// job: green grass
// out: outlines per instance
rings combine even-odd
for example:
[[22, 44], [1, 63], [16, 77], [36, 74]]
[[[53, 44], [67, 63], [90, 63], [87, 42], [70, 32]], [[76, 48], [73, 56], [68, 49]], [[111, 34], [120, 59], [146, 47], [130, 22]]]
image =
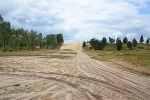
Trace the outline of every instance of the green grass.
[[14, 86], [18, 87], [19, 86], [22, 84], [14, 84]]
[[[137, 48], [136, 48], [133, 50], [129, 50], [127, 49], [125, 43], [123, 46], [123, 50], [119, 51], [116, 51], [115, 48], [115, 44], [109, 44], [103, 49], [105, 50], [97, 50], [93, 51], [95, 50], [86, 51], [84, 52], [88, 53], [88, 54], [93, 56], [93, 58], [97, 58], [103, 60], [110, 60], [115, 58], [116, 59], [122, 60], [124, 61], [131, 62], [136, 65], [147, 66], [147, 67], [149, 66], [150, 68], [150, 50], [147, 49], [150, 49], [150, 46], [139, 44], [138, 44]], [[139, 47], [141, 48], [142, 46], [142, 49], [139, 49]]]
[[0, 70], [4, 70], [4, 68], [0, 66]]

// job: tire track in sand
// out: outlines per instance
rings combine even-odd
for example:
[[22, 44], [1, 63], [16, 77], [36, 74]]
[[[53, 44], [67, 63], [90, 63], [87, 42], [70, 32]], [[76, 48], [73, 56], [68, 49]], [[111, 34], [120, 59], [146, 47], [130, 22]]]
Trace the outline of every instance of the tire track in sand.
[[[74, 54], [72, 59], [54, 59], [42, 58], [34, 56], [30, 57], [6, 57], [0, 58], [1, 63], [6, 69], [0, 72], [0, 90], [3, 92], [0, 92], [0, 99], [23, 100], [43, 100], [47, 98], [54, 100], [150, 100], [150, 89], [149, 87], [150, 83], [150, 79], [143, 77], [139, 77], [133, 74], [125, 72], [115, 68], [109, 66], [102, 62], [94, 60], [89, 57], [81, 51], [81, 44], [77, 43], [67, 44], [63, 45], [61, 49], [71, 49], [76, 50], [77, 54]], [[20, 86], [16, 87], [15, 88], [14, 84], [20, 83]]]

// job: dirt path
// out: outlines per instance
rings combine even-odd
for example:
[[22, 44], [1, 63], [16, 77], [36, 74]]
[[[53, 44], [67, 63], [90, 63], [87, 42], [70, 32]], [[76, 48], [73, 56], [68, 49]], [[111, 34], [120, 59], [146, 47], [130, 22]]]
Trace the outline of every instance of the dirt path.
[[[61, 50], [64, 51], [63, 49], [71, 49], [76, 50], [77, 54], [66, 54], [73, 57], [70, 59], [61, 59], [53, 58], [55, 59], [44, 58], [36, 56], [18, 57], [0, 57], [0, 66], [3, 66], [3, 70], [0, 71], [0, 100], [6, 99], [17, 100], [75, 100], [150, 100], [150, 79], [145, 77], [140, 77], [136, 75], [117, 69], [114, 67], [108, 67], [109, 63], [107, 64], [103, 62], [97, 61], [89, 57], [81, 51], [81, 44], [77, 43], [73, 43], [69, 44], [66, 44], [62, 46]], [[16, 86], [17, 83], [21, 86]], [[65, 51], [68, 52], [70, 51]], [[56, 53], [59, 54], [61, 53]]]

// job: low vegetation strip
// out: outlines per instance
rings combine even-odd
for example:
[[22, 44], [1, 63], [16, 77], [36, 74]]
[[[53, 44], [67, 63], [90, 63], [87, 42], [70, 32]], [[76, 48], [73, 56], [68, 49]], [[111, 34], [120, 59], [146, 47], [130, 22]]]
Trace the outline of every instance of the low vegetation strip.
[[89, 50], [91, 51], [85, 50], [87, 51], [83, 51], [93, 58], [98, 60], [105, 61], [110, 61], [114, 63], [118, 64], [127, 68], [143, 74], [150, 75], [150, 55], [149, 51], [143, 50], [135, 51], [137, 50], [127, 50], [129, 51], [124, 50], [117, 52], [119, 51], [112, 51], [102, 50], [104, 51], [97, 50], [93, 51], [95, 50]]
[[117, 39], [109, 37], [109, 42], [107, 42], [107, 40], [104, 36], [101, 40], [94, 38], [89, 41], [85, 42], [85, 40], [82, 45], [82, 46], [85, 51], [85, 53], [89, 54], [91, 57], [99, 60], [110, 61], [123, 66], [127, 68], [131, 69], [137, 72], [139, 72], [143, 74], [150, 75], [150, 41], [149, 43], [150, 39], [148, 36], [147, 39], [144, 44], [144, 40], [143, 35], [141, 35], [139, 43], [138, 42], [135, 38], [131, 41], [128, 41], [127, 37], [124, 37], [122, 41], [121, 38], [117, 38]]
[[4, 52], [0, 51], [0, 57], [5, 56], [39, 56], [43, 54], [49, 54], [58, 52], [60, 50], [55, 49], [51, 50], [47, 49], [39, 49], [41, 50], [32, 51], [28, 51], [24, 50], [15, 52]]
[[68, 52], [64, 51], [61, 51], [60, 54], [77, 54], [77, 52], [73, 51], [68, 51], [70, 52], [66, 51]]
[[72, 56], [62, 55], [50, 55], [46, 56], [39, 57], [41, 58], [52, 58], [65, 59], [70, 59], [71, 57]]

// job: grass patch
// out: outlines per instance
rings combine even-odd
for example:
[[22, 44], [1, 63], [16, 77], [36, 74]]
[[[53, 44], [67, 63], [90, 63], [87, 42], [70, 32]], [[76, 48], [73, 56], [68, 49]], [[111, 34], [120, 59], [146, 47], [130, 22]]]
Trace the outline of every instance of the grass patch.
[[[105, 50], [85, 50], [84, 52], [90, 56], [92, 56], [90, 57], [97, 60], [106, 61], [113, 61], [113, 63], [115, 63], [125, 67], [128, 69], [141, 73], [141, 74], [150, 75], [150, 49], [149, 51], [150, 46], [139, 44], [138, 44], [137, 48], [136, 48], [133, 50], [129, 50], [125, 47], [125, 43], [123, 46], [123, 50], [119, 51], [116, 51], [114, 48], [114, 44], [110, 44], [108, 45], [103, 49]], [[111, 49], [112, 48], [114, 49]]]
[[3, 90], [7, 90], [5, 87]]
[[60, 54], [77, 54], [77, 52], [71, 51], [67, 52], [63, 51], [63, 53], [61, 50]]
[[[22, 94], [23, 92], [23, 94], [27, 93], [31, 93], [35, 92], [33, 93], [40, 92], [47, 89], [48, 87], [49, 89], [49, 84], [51, 84], [46, 81], [41, 81], [39, 81], [41, 82], [31, 83], [27, 84], [29, 83], [18, 84], [18, 83], [11, 86], [9, 86], [6, 88], [7, 87], [3, 88], [0, 88], [1, 89], [0, 93], [1, 91], [0, 95], [1, 99], [0, 100], [2, 99], [3, 100], [9, 100], [13, 98], [10, 98], [11, 93], [12, 94], [16, 94], [17, 95], [21, 93]], [[46, 100], [44, 97], [42, 100]]]
[[67, 59], [71, 58], [71, 56], [61, 55], [49, 55], [47, 56], [43, 56], [40, 58], [54, 58], [63, 59]]
[[55, 49], [57, 50], [53, 49], [54, 50], [46, 49], [41, 49], [33, 51], [26, 50], [11, 52], [4, 52], [0, 51], [0, 57], [7, 56], [39, 56], [43, 54], [49, 54], [58, 52], [60, 50]]
[[67, 49], [63, 49], [60, 51], [73, 51], [75, 50]]
[[4, 70], [4, 68], [0, 66], [0, 70]]
[[74, 50], [68, 49], [62, 49], [62, 51], [61, 49], [59, 53], [62, 54], [76, 54], [78, 53]]
[[18, 87], [19, 86], [22, 84], [14, 84], [14, 86]]

